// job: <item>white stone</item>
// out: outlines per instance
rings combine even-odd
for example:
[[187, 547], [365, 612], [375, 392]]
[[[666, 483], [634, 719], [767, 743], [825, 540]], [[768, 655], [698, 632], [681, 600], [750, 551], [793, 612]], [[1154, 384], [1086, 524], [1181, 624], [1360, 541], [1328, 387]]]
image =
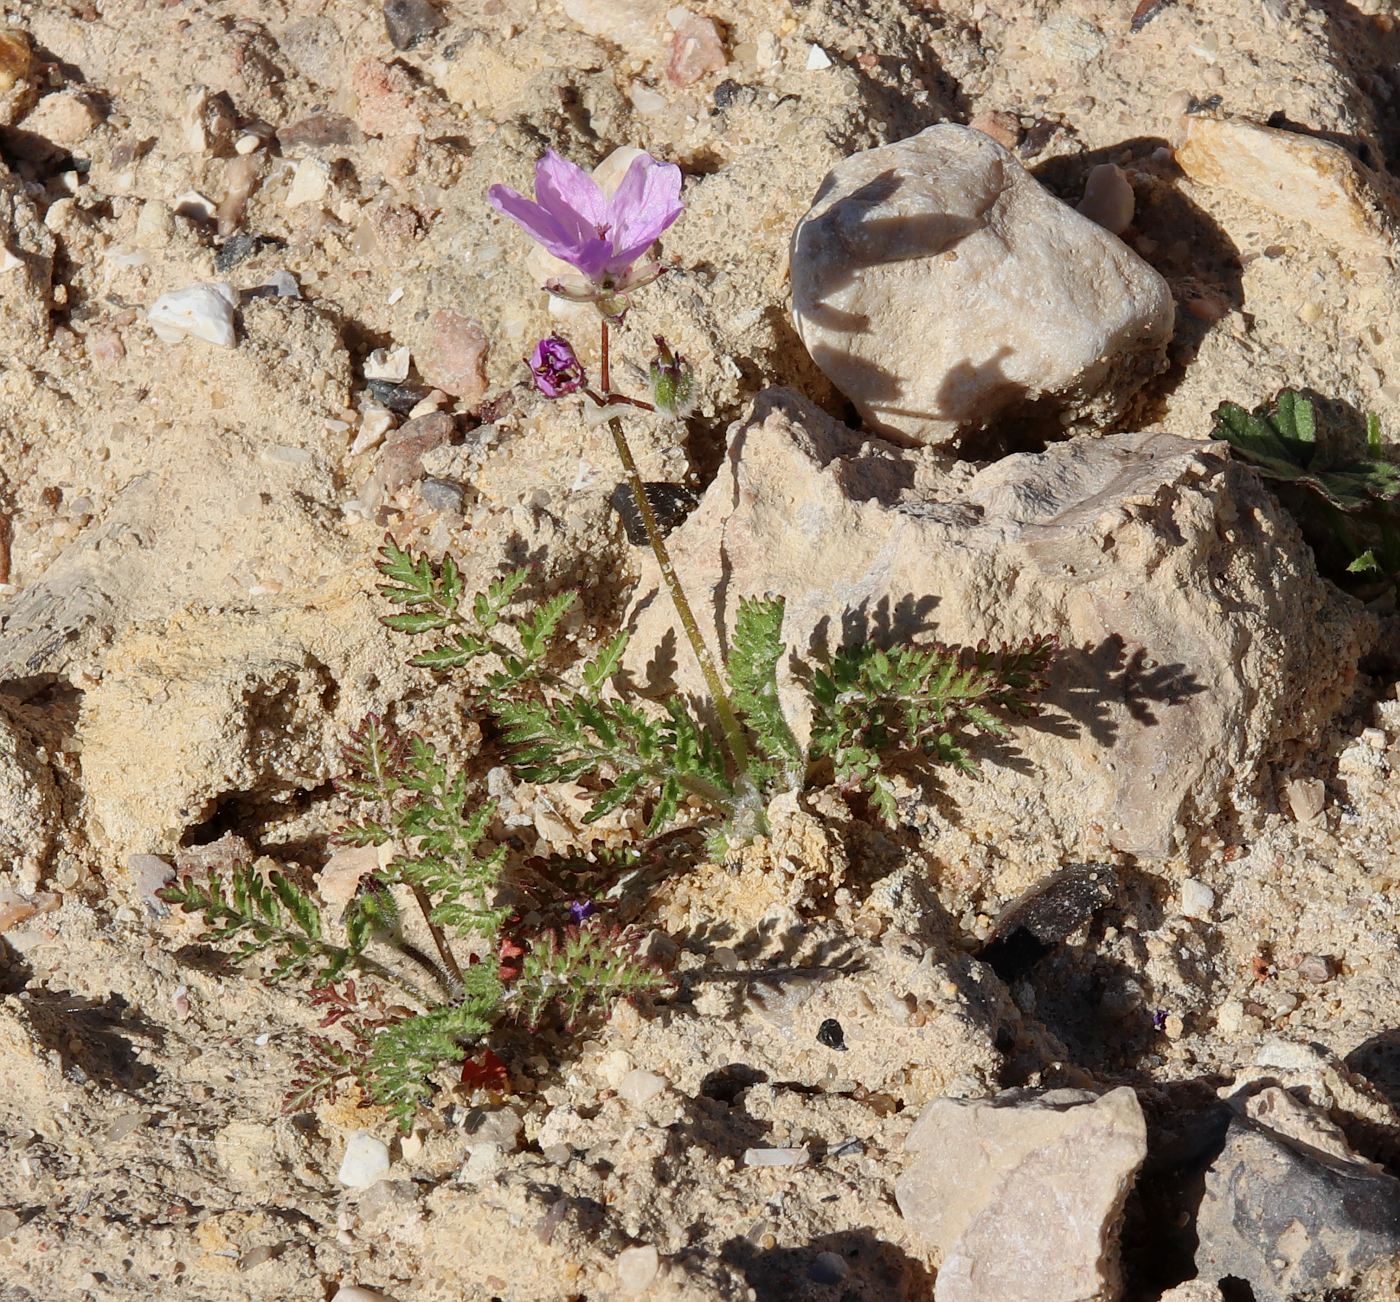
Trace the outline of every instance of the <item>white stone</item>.
[[1078, 212], [1116, 236], [1121, 236], [1132, 223], [1135, 209], [1134, 191], [1123, 170], [1115, 164], [1103, 163], [1092, 168], [1087, 177], [1083, 196], [1077, 207]]
[[635, 56], [643, 57], [658, 44], [669, 7], [668, 0], [561, 0], [561, 6], [566, 16], [584, 32], [608, 41]]
[[809, 49], [805, 67], [807, 71], [818, 71], [828, 69], [832, 66], [832, 61], [825, 51], [820, 45], [812, 44]]
[[991, 1100], [935, 1099], [924, 1108], [904, 1144], [911, 1160], [895, 1186], [897, 1204], [915, 1241], [939, 1254], [937, 1302], [1081, 1302], [1118, 1297], [1117, 1234], [1123, 1206], [1146, 1152], [1146, 1124], [1134, 1091], [1124, 1086], [1100, 1097], [1066, 1089], [1028, 1098], [1021, 1092]]
[[1320, 779], [1293, 778], [1286, 783], [1285, 794], [1291, 813], [1297, 822], [1305, 824], [1314, 822], [1321, 816], [1326, 804], [1326, 784]]
[[833, 168], [794, 233], [790, 254], [794, 325], [814, 360], [873, 427], [925, 443], [946, 443], [999, 417], [1025, 413], [1061, 432], [1067, 426], [1097, 427], [1119, 415], [1142, 382], [1163, 368], [1175, 312], [1167, 283], [1123, 243], [1049, 194], [997, 141], [969, 128], [942, 123], [899, 143], [855, 154]]
[[651, 1245], [644, 1245], [623, 1250], [618, 1256], [615, 1263], [619, 1291], [625, 1295], [637, 1295], [646, 1291], [654, 1283], [659, 1272], [660, 1261], [657, 1249]]
[[664, 1076], [639, 1068], [628, 1072], [623, 1076], [617, 1087], [619, 1097], [636, 1106], [641, 1106], [662, 1094], [669, 1087], [669, 1082]]
[[366, 359], [363, 368], [363, 375], [366, 380], [376, 380], [401, 383], [408, 378], [411, 360], [411, 348], [406, 345], [391, 350], [382, 348], [373, 350]]
[[217, 205], [207, 197], [196, 191], [188, 191], [176, 196], [174, 203], [175, 214], [200, 222], [210, 222], [217, 212]]
[[365, 410], [361, 418], [358, 432], [350, 448], [350, 455], [355, 456], [360, 455], [380, 444], [387, 432], [395, 427], [395, 418], [393, 413], [384, 408], [372, 407]]
[[325, 198], [330, 186], [330, 173], [328, 164], [319, 158], [307, 157], [297, 163], [285, 200], [286, 207], [294, 207], [319, 202]]
[[743, 1165], [753, 1167], [793, 1167], [806, 1165], [810, 1160], [810, 1150], [804, 1146], [799, 1147], [767, 1147], [746, 1149], [743, 1155]]
[[160, 296], [151, 306], [147, 314], [149, 323], [159, 338], [166, 343], [175, 343], [192, 336], [223, 347], [232, 347], [235, 342], [234, 313], [238, 297], [226, 282], [197, 282], [196, 284]]
[[387, 1177], [390, 1167], [390, 1158], [388, 1146], [369, 1131], [354, 1131], [347, 1138], [345, 1153], [337, 1175], [340, 1183], [351, 1188], [366, 1188]]
[[330, 1302], [394, 1302], [393, 1298], [389, 1295], [379, 1291], [355, 1285], [341, 1285], [333, 1296]]
[[1179, 908], [1182, 915], [1188, 918], [1200, 920], [1210, 920], [1216, 901], [1215, 891], [1196, 879], [1188, 878], [1181, 884]]

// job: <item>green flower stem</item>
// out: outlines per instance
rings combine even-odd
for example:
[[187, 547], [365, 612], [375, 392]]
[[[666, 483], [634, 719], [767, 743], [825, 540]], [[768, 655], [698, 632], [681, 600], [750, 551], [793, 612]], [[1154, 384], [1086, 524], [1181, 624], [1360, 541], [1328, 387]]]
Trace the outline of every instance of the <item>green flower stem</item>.
[[[741, 780], [747, 771], [749, 757], [742, 730], [680, 583], [648, 499], [634, 458], [618, 417], [611, 417], [608, 423], [620, 459], [665, 585], [708, 687], [737, 776]], [[604, 406], [617, 402], [618, 396], [612, 394], [610, 382], [610, 332], [606, 317], [601, 324], [600, 374]]]
[[664, 582], [709, 689], [727, 746], [740, 778], [747, 772], [748, 754], [741, 729], [714, 663], [705, 645], [698, 625], [680, 583], [644, 489], [635, 460], [628, 444], [619, 418], [611, 417], [608, 423], [631, 490]]

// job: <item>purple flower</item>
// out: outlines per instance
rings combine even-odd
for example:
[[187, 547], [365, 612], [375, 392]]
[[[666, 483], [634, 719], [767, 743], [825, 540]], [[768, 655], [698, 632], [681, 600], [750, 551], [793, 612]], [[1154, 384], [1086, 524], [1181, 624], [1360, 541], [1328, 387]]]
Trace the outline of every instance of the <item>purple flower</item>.
[[569, 911], [573, 921], [576, 925], [581, 924], [592, 915], [596, 907], [592, 901], [572, 901], [569, 906]]
[[1166, 1009], [1159, 1008], [1154, 1010], [1152, 1018], [1153, 1026], [1156, 1031], [1160, 1032], [1164, 1030], [1168, 1017], [1168, 1013]]
[[537, 388], [548, 398], [557, 398], [576, 391], [585, 385], [587, 378], [581, 363], [567, 340], [559, 336], [551, 336], [538, 342], [528, 363]]
[[567, 296], [585, 298], [622, 293], [656, 278], [659, 268], [642, 271], [633, 267], [681, 213], [681, 170], [674, 165], [661, 163], [644, 154], [634, 159], [612, 197], [606, 196], [591, 175], [549, 150], [537, 164], [534, 201], [503, 185], [491, 186], [488, 197], [493, 206], [514, 221], [551, 254], [573, 266], [592, 284], [594, 293], [572, 293]]

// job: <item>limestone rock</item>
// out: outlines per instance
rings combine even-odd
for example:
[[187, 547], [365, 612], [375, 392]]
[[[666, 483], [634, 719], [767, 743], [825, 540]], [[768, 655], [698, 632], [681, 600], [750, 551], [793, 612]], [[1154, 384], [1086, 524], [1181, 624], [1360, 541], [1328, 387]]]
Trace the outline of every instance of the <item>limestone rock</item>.
[[896, 1183], [896, 1199], [913, 1235], [940, 1255], [936, 1288], [937, 1302], [1081, 1302], [1118, 1297], [1117, 1234], [1123, 1205], [1146, 1153], [1146, 1124], [1134, 1090], [1123, 1086], [1099, 1098], [1082, 1091], [1054, 1091], [1038, 1096], [1015, 1093], [990, 1100], [935, 1099], [925, 1107], [904, 1144], [912, 1159]]
[[665, 16], [670, 7], [669, 0], [561, 0], [562, 9], [569, 20], [587, 34], [604, 39], [635, 56], [643, 57], [659, 44]]
[[1204, 185], [1223, 187], [1290, 221], [1307, 224], [1331, 242], [1354, 250], [1393, 256], [1400, 225], [1394, 198], [1381, 188], [1382, 183], [1341, 146], [1326, 140], [1238, 119], [1212, 119], [1193, 115], [1185, 120], [1184, 135], [1175, 152], [1176, 162], [1191, 179]]
[[[1286, 1112], [1286, 1131], [1240, 1117], [1231, 1120], [1223, 1148], [1206, 1172], [1204, 1192], [1196, 1218], [1198, 1276], [1207, 1280], [1236, 1279], [1248, 1282], [1258, 1302], [1284, 1302], [1349, 1285], [1373, 1265], [1400, 1258], [1400, 1181], [1346, 1150], [1323, 1117], [1300, 1135], [1297, 1113], [1306, 1110], [1294, 1100]], [[1258, 1108], [1260, 1118], [1279, 1115], [1279, 1109]]]
[[332, 723], [322, 703], [335, 689], [329, 670], [297, 642], [233, 621], [213, 619], [196, 627], [174, 627], [148, 637], [134, 636], [108, 659], [104, 680], [85, 696], [80, 726], [90, 814], [108, 841], [133, 852], [172, 847], [183, 830], [213, 814], [221, 798], [254, 792], [261, 801], [274, 803], [327, 780], [334, 771]]
[[1009, 151], [981, 132], [943, 123], [899, 143], [855, 154], [833, 168], [794, 233], [791, 250], [792, 303], [796, 329], [817, 364], [874, 427], [936, 445], [1002, 417], [1028, 415], [1042, 423], [1087, 424], [1112, 420], [1144, 380], [1161, 369], [1175, 314], [1168, 284], [1117, 238], [1060, 202], [1031, 177]]
[[[960, 647], [1054, 633], [1060, 640], [1042, 723], [1015, 730], [1016, 764], [986, 762], [979, 780], [939, 777], [961, 824], [999, 835], [1013, 824], [1022, 836], [1088, 858], [1103, 842], [1136, 853], [1164, 853], [1189, 818], [1208, 817], [1274, 744], [1315, 730], [1342, 701], [1373, 625], [1361, 607], [1320, 579], [1295, 527], [1249, 470], [1202, 443], [1162, 434], [1134, 434], [1055, 444], [1042, 454], [1013, 456], [978, 472], [942, 461], [931, 452], [867, 443], [802, 400], [778, 391], [761, 397], [751, 421], [735, 426], [720, 474], [669, 544], [683, 584], [715, 648], [725, 645], [740, 597], [773, 593], [786, 595], [785, 642], [800, 657], [872, 637], [920, 635]], [[640, 675], [671, 627], [671, 611], [650, 577], [636, 591], [629, 665]], [[802, 736], [808, 725], [806, 699], [787, 665], [779, 680], [785, 706]], [[678, 685], [698, 689], [698, 675], [682, 655], [675, 670]]]

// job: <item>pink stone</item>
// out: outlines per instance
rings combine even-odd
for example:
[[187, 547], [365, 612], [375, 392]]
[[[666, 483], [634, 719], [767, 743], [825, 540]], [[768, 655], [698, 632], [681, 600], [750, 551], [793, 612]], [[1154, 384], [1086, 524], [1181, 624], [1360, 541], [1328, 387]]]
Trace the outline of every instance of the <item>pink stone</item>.
[[421, 478], [423, 473], [423, 458], [428, 452], [449, 442], [455, 430], [455, 423], [450, 415], [442, 412], [434, 412], [410, 420], [387, 436], [382, 447], [378, 475], [385, 491], [391, 493]]
[[726, 67], [727, 61], [719, 28], [712, 19], [686, 12], [674, 25], [671, 54], [667, 72], [668, 79], [677, 86], [690, 86], [708, 74], [721, 71]]
[[449, 310], [437, 310], [430, 319], [428, 343], [417, 354], [419, 372], [429, 384], [474, 406], [485, 396], [487, 384], [485, 366], [488, 344], [487, 336], [478, 321]]
[[357, 101], [354, 121], [364, 133], [371, 136], [392, 137], [419, 133], [423, 130], [424, 116], [418, 104], [415, 84], [407, 70], [397, 62], [388, 64], [367, 57], [356, 64], [351, 74], [351, 86]]

